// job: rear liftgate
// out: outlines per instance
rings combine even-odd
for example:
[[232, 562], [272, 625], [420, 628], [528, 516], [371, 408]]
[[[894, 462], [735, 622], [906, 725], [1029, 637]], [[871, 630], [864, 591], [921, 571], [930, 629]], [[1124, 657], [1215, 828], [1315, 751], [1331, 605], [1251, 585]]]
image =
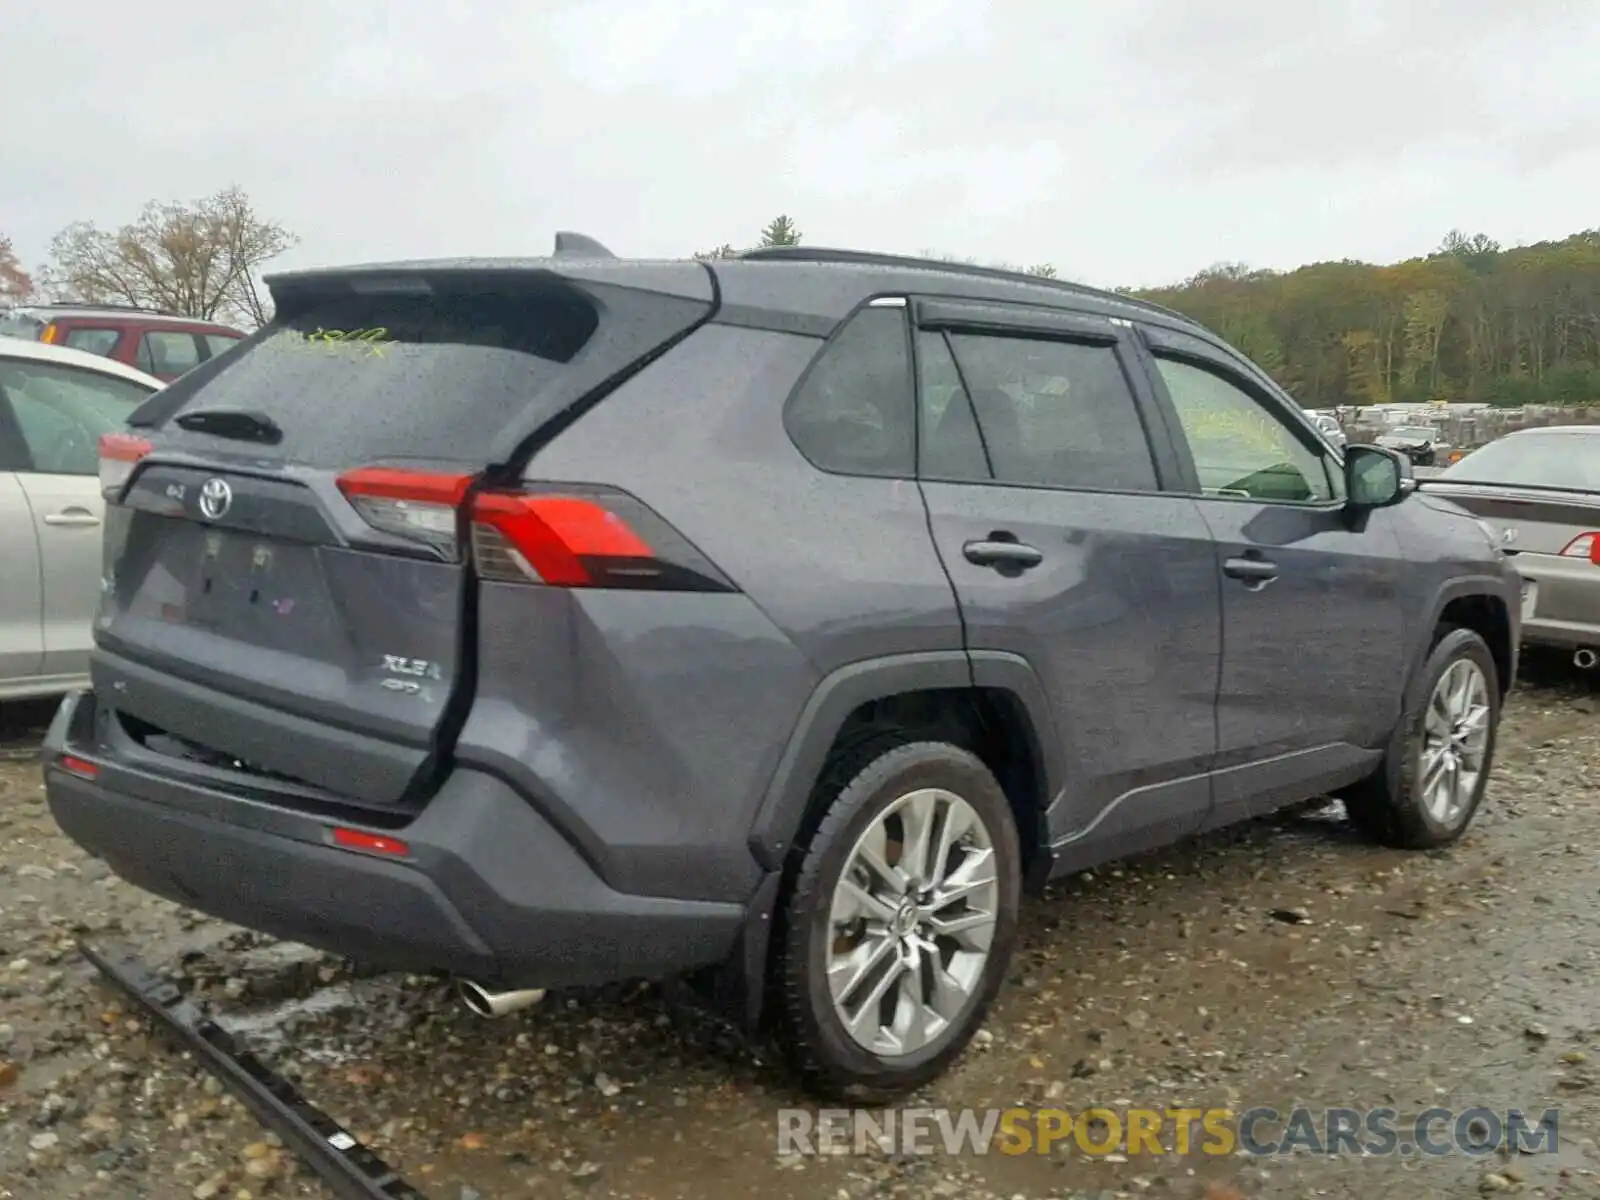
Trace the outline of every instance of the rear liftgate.
[[325, 1183], [338, 1200], [428, 1200], [425, 1194], [401, 1179], [397, 1173], [335, 1121], [304, 1098], [294, 1084], [272, 1070], [225, 1029], [206, 1016], [197, 1002], [184, 997], [175, 984], [157, 978], [142, 961], [127, 951], [111, 953], [80, 942], [81, 953], [104, 976], [133, 998], [210, 1072]]

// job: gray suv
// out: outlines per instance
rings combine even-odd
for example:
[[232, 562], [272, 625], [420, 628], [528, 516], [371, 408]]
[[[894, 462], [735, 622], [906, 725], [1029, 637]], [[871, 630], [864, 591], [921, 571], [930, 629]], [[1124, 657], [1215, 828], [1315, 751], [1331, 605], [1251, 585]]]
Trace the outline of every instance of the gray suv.
[[1373, 446], [1336, 450], [1267, 375], [1192, 321], [1151, 304], [1070, 284], [916, 259], [788, 247], [710, 263], [629, 261], [567, 234], [549, 259], [407, 263], [291, 273], [270, 280], [277, 316], [237, 351], [183, 376], [101, 444], [109, 523], [91, 688], [64, 701], [44, 748], [49, 805], [64, 831], [133, 884], [231, 921], [378, 965], [453, 973], [486, 1012], [513, 1008], [544, 988], [679, 973], [707, 983], [752, 1026], [772, 1030], [810, 1087], [825, 1094], [886, 1098], [928, 1082], [962, 1050], [1003, 981], [1024, 886], [1322, 795], [1341, 795], [1356, 825], [1390, 845], [1437, 848], [1461, 836], [1483, 794], [1519, 638], [1518, 580], [1477, 519], [1416, 489], [1401, 457]]

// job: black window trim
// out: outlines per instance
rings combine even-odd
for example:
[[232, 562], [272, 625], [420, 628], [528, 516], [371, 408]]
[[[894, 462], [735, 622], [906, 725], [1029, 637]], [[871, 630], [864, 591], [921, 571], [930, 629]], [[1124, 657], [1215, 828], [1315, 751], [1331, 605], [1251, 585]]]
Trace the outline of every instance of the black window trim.
[[964, 371], [949, 339], [952, 332], [1033, 341], [1057, 341], [1112, 349], [1130, 393], [1150, 457], [1156, 485], [1153, 489], [1118, 489], [1060, 484], [1020, 483], [991, 478], [986, 480], [952, 479], [924, 473], [921, 453], [923, 412], [920, 339], [912, 335], [912, 364], [915, 387], [917, 480], [921, 482], [961, 486], [1100, 495], [1156, 496], [1188, 494], [1173, 486], [1183, 479], [1180, 461], [1171, 442], [1142, 362], [1128, 333], [1131, 324], [1126, 318], [1014, 302], [925, 294], [911, 299], [911, 332], [938, 334], [953, 359], [968, 406], [973, 404]]
[[[782, 331], [793, 336], [819, 337], [820, 344], [789, 391], [781, 408], [781, 421], [785, 435], [797, 453], [814, 469], [834, 477], [897, 483], [915, 480], [919, 451], [918, 420], [916, 410], [919, 397], [917, 392], [915, 347], [911, 324], [906, 315], [907, 298], [898, 292], [868, 296], [841, 318], [825, 336], [809, 334], [798, 329]], [[865, 313], [875, 309], [899, 310], [902, 334], [907, 344], [907, 359], [911, 376], [912, 430], [913, 428], [911, 471], [906, 475], [879, 474], [842, 470], [817, 463], [806, 451], [794, 434], [789, 417], [812, 376], [844, 334], [852, 322]]]
[[[1297, 405], [1255, 376], [1256, 369], [1245, 371], [1232, 354], [1208, 343], [1205, 352], [1158, 336], [1141, 323], [1137, 328], [1149, 357], [1148, 372], [1152, 389], [1156, 393], [1187, 480], [1186, 494], [1196, 499], [1246, 504], [1282, 506], [1300, 511], [1314, 510], [1337, 511], [1346, 507], [1346, 499], [1342, 494], [1343, 459], [1332, 446], [1310, 427], [1309, 419]], [[1296, 501], [1220, 494], [1202, 489], [1193, 451], [1157, 362], [1162, 359], [1185, 363], [1232, 384], [1267, 410], [1309, 451], [1322, 458], [1332, 496], [1330, 500]]]

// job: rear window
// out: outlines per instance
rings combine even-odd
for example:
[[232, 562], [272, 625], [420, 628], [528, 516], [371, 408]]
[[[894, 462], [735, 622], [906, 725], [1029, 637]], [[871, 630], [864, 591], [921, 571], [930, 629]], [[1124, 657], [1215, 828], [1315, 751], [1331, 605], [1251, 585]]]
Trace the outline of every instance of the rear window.
[[[252, 410], [269, 416], [284, 432], [276, 446], [251, 446], [251, 454], [283, 457], [325, 469], [398, 458], [482, 462], [497, 434], [562, 374], [595, 333], [599, 319], [593, 306], [565, 289], [557, 294], [526, 292], [436, 291], [428, 295], [332, 295], [269, 325], [232, 356], [168, 388], [178, 411], [221, 408]], [[210, 437], [166, 428], [176, 442]]]
[[0, 335], [27, 340], [36, 340], [44, 327], [43, 321], [31, 315], [16, 313], [0, 313]]
[[1600, 491], [1600, 428], [1593, 433], [1526, 433], [1505, 437], [1474, 452], [1445, 470], [1437, 477], [1464, 482], [1477, 482], [1506, 485], [1529, 485], [1585, 491]]

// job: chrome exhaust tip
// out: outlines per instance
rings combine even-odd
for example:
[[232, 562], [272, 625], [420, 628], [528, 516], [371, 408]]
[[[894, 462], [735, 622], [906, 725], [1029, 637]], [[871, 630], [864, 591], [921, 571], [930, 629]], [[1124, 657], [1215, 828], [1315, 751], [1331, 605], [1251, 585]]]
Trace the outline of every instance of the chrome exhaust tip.
[[457, 996], [463, 1005], [473, 1013], [486, 1019], [498, 1018], [539, 1003], [546, 993], [546, 989], [528, 989], [500, 992], [494, 992], [470, 980], [456, 980]]
[[1589, 670], [1594, 668], [1600, 660], [1600, 656], [1595, 649], [1585, 647], [1575, 651], [1573, 657], [1573, 665], [1581, 670]]

